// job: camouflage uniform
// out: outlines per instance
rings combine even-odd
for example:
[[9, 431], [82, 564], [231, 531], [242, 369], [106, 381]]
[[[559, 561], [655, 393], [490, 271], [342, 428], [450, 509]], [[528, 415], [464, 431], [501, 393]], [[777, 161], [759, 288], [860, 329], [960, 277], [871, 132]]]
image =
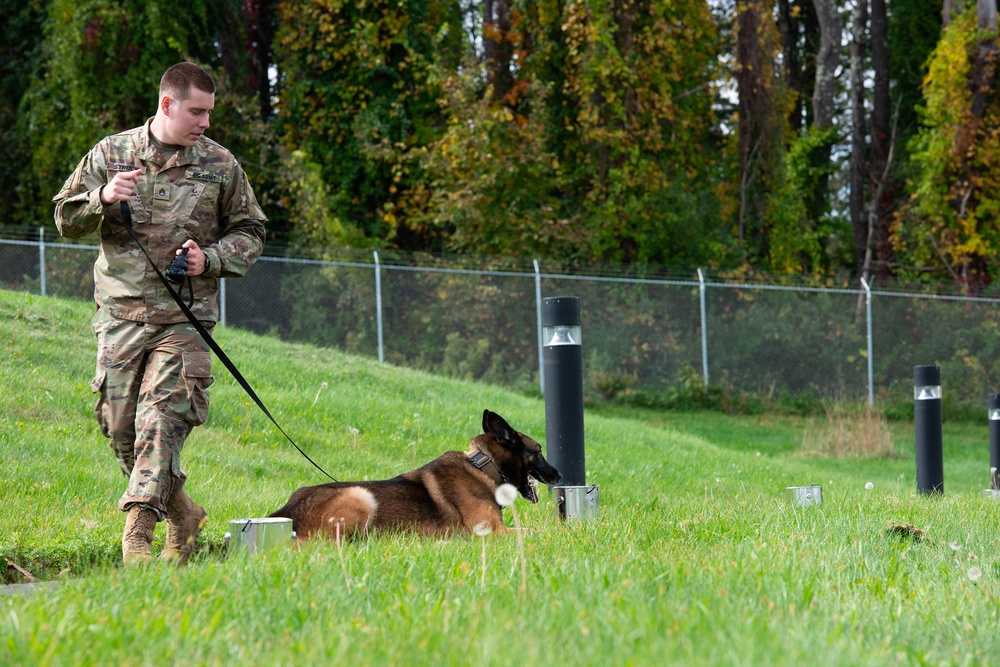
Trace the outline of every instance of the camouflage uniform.
[[94, 268], [96, 311], [92, 326], [98, 339], [97, 367], [92, 389], [100, 395], [94, 412], [130, 484], [118, 505], [123, 511], [138, 503], [153, 508], [161, 521], [166, 515], [165, 503], [183, 484], [185, 476], [180, 467], [180, 453], [190, 429], [204, 422], [208, 413], [208, 388], [212, 383], [210, 350], [176, 304], [123, 225], [119, 202], [106, 206], [100, 202], [100, 190], [119, 171], [143, 170], [130, 200], [134, 232], [163, 272], [184, 242], [192, 238], [205, 253], [211, 267], [203, 274], [191, 277], [194, 315], [210, 330], [218, 318], [218, 277], [242, 277], [263, 251], [265, 217], [241, 168], [229, 151], [206, 137], [166, 158], [150, 139], [149, 120], [144, 126], [104, 138], [86, 155], [55, 198], [55, 221], [63, 237], [78, 238], [97, 232], [101, 239], [99, 256]]

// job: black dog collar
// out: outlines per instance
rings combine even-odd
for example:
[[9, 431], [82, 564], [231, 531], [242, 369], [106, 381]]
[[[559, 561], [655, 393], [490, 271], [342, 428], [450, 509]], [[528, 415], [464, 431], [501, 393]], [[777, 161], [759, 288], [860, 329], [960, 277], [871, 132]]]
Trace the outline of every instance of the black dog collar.
[[491, 457], [488, 456], [482, 452], [478, 451], [473, 455], [469, 457], [469, 461], [476, 467], [481, 470], [483, 467], [492, 461]]
[[496, 471], [500, 478], [500, 483], [507, 483], [506, 477], [496, 464], [491, 457], [480, 451], [477, 451], [468, 457], [468, 460], [476, 467], [481, 470], [488, 464], [492, 463], [493, 467]]

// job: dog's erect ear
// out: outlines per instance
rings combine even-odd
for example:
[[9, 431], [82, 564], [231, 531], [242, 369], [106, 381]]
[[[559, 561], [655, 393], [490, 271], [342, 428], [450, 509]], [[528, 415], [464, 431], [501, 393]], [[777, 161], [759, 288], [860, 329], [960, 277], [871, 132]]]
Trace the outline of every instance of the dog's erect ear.
[[520, 443], [521, 441], [519, 436], [501, 416], [488, 410], [484, 410], [483, 421], [483, 429], [485, 433], [491, 434], [497, 438], [501, 443], [508, 444]]

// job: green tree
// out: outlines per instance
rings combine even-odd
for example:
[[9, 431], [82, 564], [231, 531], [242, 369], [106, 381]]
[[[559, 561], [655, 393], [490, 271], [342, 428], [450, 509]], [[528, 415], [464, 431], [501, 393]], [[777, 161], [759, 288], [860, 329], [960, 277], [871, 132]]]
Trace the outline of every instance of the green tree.
[[[718, 251], [720, 225], [713, 184], [717, 181], [710, 165], [721, 154], [713, 133], [715, 126], [710, 83], [717, 72], [716, 26], [705, 2], [649, 0], [613, 0], [593, 3], [569, 2], [553, 18], [563, 30], [552, 51], [564, 54], [561, 77], [554, 82], [563, 86], [566, 126], [551, 128], [560, 135], [559, 162], [567, 167], [568, 184], [595, 236], [597, 258], [611, 261], [697, 264]], [[536, 51], [544, 59], [547, 50], [542, 47]], [[541, 34], [554, 35], [543, 24]], [[552, 71], [543, 63], [542, 71]]]
[[919, 110], [924, 126], [911, 141], [914, 169], [910, 199], [895, 218], [892, 239], [905, 273], [951, 276], [956, 282], [972, 288], [994, 279], [1000, 274], [993, 259], [1000, 250], [1000, 229], [996, 224], [1000, 211], [1000, 103], [996, 92], [995, 74], [984, 74], [984, 69], [996, 65], [997, 28], [982, 30], [977, 26], [976, 9], [973, 5], [954, 19], [946, 29], [933, 53], [924, 87], [924, 106]]
[[0, 31], [5, 37], [0, 47], [0, 208], [4, 213], [2, 221], [8, 223], [22, 218], [17, 211], [24, 207], [27, 197], [22, 194], [25, 185], [21, 180], [25, 165], [31, 162], [30, 147], [27, 136], [17, 131], [18, 109], [30, 83], [37, 75], [41, 60], [42, 42], [38, 39], [44, 20], [46, 3], [42, 0], [0, 0]]
[[[739, 100], [735, 134], [737, 166], [734, 189], [738, 197], [735, 219], [735, 232], [745, 261], [751, 265], [766, 265], [771, 254], [772, 233], [767, 204], [779, 186], [784, 149], [790, 138], [787, 122], [788, 112], [794, 103], [794, 98], [788, 94], [782, 79], [774, 69], [773, 62], [779, 43], [778, 30], [771, 19], [772, 5], [766, 0], [740, 0], [736, 5], [734, 74]], [[777, 254], [785, 258], [792, 250], [786, 248]]]
[[494, 86], [487, 85], [472, 65], [463, 72], [453, 73], [442, 81], [442, 100], [449, 124], [441, 138], [419, 153], [428, 195], [425, 210], [410, 222], [414, 227], [434, 229], [444, 240], [444, 250], [490, 256], [563, 257], [586, 256], [594, 241], [572, 232], [580, 227], [564, 217], [562, 187], [564, 176], [557, 156], [548, 151], [545, 142], [547, 131], [544, 112], [545, 90], [541, 83], [515, 84], [520, 99], [513, 109], [506, 101], [494, 99]]
[[407, 222], [412, 210], [420, 210], [425, 191], [418, 161], [407, 159], [408, 153], [437, 139], [444, 126], [437, 103], [438, 89], [431, 76], [433, 63], [441, 61], [447, 69], [454, 69], [462, 57], [462, 17], [458, 1], [420, 0], [412, 2], [325, 0], [316, 1], [290, 0], [279, 3], [280, 28], [274, 45], [281, 78], [279, 84], [280, 141], [288, 152], [302, 151], [305, 163], [318, 165], [330, 193], [328, 218], [345, 221], [374, 243], [390, 243], [402, 248], [419, 249], [439, 245], [441, 241], [413, 229]]
[[[24, 213], [40, 220], [51, 219], [51, 199], [82, 155], [103, 136], [140, 124], [155, 112], [159, 80], [165, 68], [182, 60], [192, 60], [206, 67], [218, 79], [217, 106], [227, 109], [215, 118], [210, 135], [229, 147], [229, 138], [236, 139], [261, 116], [253, 105], [242, 104], [246, 97], [240, 84], [233, 87], [222, 62], [246, 57], [246, 49], [235, 51], [234, 40], [220, 38], [218, 29], [231, 23], [226, 12], [241, 12], [237, 2], [209, 3], [202, 0], [183, 0], [168, 6], [149, 0], [140, 0], [124, 5], [104, 0], [52, 0], [45, 22], [40, 74], [26, 92], [19, 115], [18, 134], [28, 138], [31, 152], [30, 168], [24, 170], [20, 184], [32, 208]], [[232, 148], [238, 157], [258, 147], [257, 141], [244, 135]]]
[[[494, 26], [491, 33], [509, 47], [512, 80], [500, 86], [480, 86], [474, 124], [465, 128], [465, 117], [455, 114], [451, 133], [467, 137], [447, 149], [467, 152], [457, 160], [467, 178], [469, 174], [491, 209], [470, 212], [481, 221], [480, 228], [492, 227], [493, 247], [505, 242], [508, 250], [533, 249], [536, 256], [610, 261], [693, 264], [707, 261], [719, 250], [721, 234], [711, 155], [718, 155], [710, 84], [717, 60], [715, 23], [704, 3], [655, 0], [613, 0], [606, 2], [570, 2], [539, 0], [514, 3], [503, 29]], [[505, 69], [486, 59], [486, 84], [504, 80], [492, 73]], [[475, 95], [475, 79], [458, 88]], [[476, 247], [469, 238], [462, 247]]]

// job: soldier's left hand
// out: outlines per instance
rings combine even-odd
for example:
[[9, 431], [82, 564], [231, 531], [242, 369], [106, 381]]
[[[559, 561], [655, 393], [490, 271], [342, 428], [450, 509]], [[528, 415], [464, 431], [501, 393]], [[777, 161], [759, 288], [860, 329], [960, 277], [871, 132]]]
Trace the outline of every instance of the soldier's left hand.
[[[193, 240], [190, 239], [184, 243], [182, 247], [188, 249], [187, 257], [188, 261], [188, 269], [186, 275], [191, 276], [195, 276], [204, 273], [205, 269], [205, 260], [206, 256], [198, 244]], [[177, 255], [182, 254], [179, 248], [176, 252]]]

